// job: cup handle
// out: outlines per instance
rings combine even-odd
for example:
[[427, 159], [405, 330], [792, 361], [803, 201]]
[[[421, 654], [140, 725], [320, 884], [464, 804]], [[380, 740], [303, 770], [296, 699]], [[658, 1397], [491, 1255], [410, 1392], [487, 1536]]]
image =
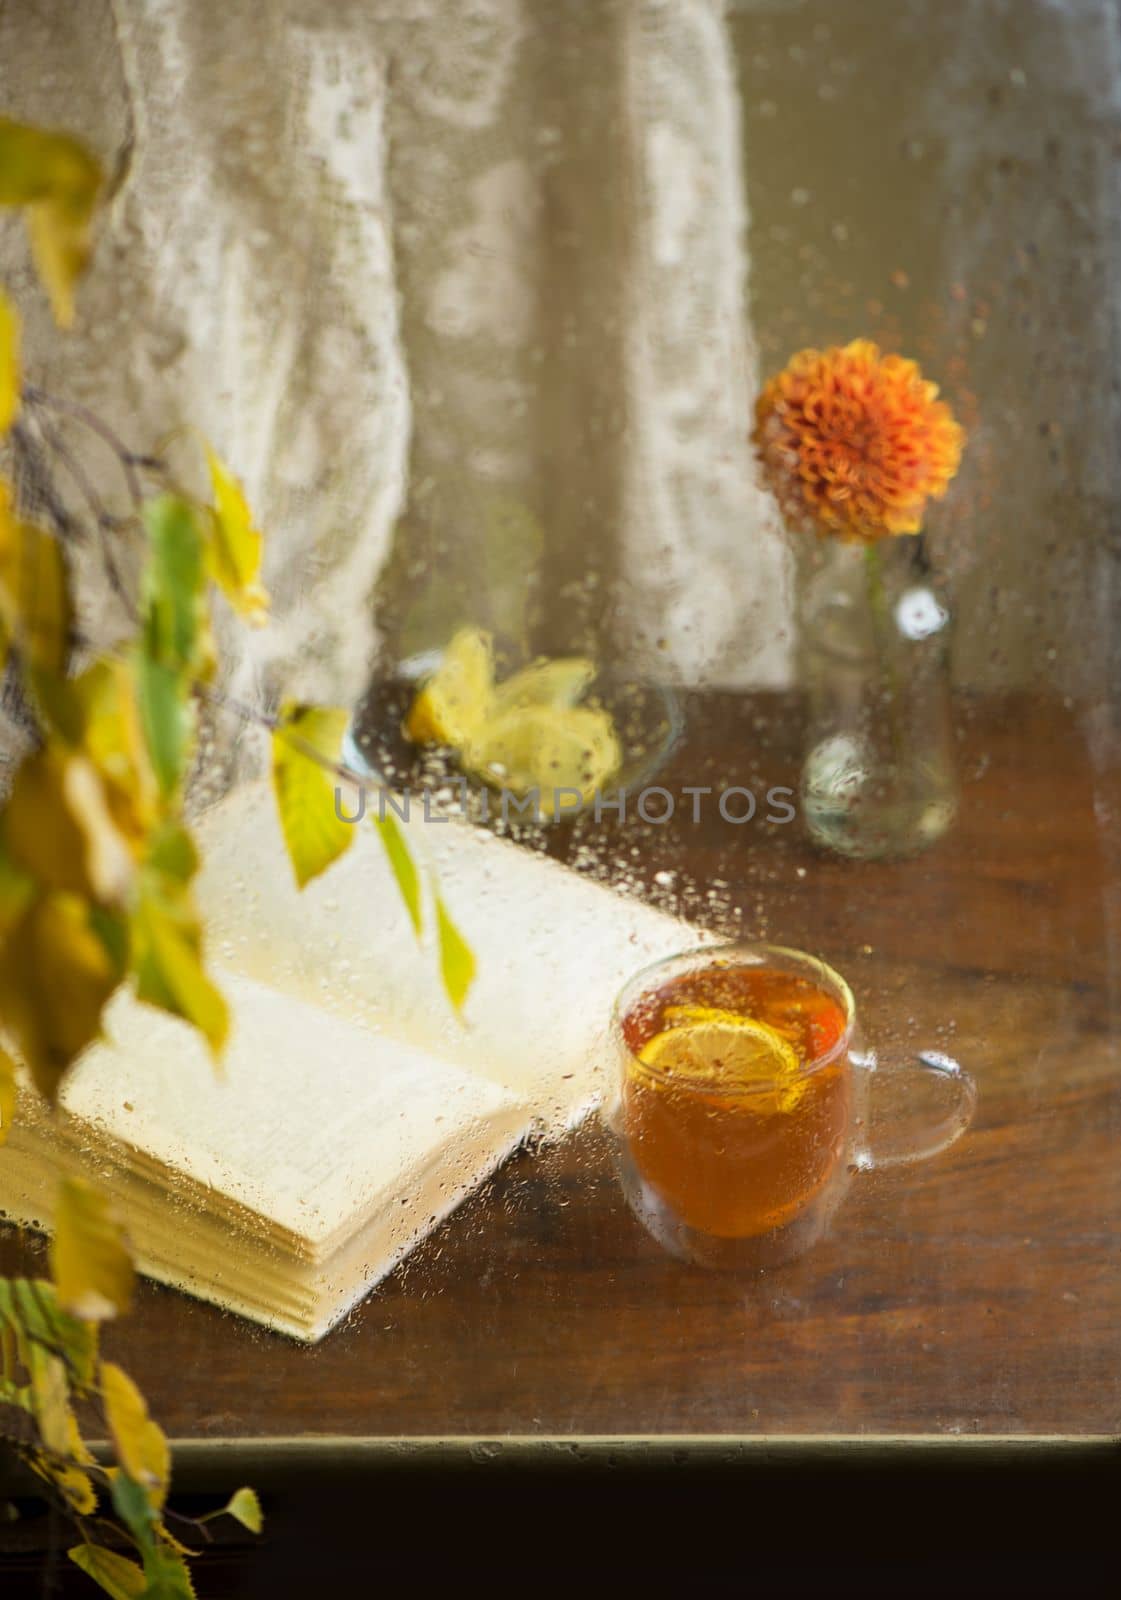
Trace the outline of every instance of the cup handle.
[[[930, 1159], [952, 1145], [967, 1130], [976, 1108], [977, 1088], [974, 1078], [953, 1058], [938, 1050], [920, 1050], [910, 1059], [888, 1065], [879, 1063], [875, 1050], [852, 1055], [853, 1064], [869, 1073], [869, 1115], [852, 1160], [859, 1170], [880, 1170]], [[891, 1132], [876, 1132], [887, 1123]]]

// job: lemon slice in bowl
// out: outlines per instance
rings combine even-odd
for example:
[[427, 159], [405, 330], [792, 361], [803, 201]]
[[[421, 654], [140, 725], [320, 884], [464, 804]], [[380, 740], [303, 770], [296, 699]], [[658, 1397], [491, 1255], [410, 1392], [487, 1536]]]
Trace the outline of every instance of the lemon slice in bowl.
[[463, 766], [492, 787], [508, 789], [523, 798], [537, 789], [542, 817], [577, 808], [573, 791], [584, 805], [617, 772], [622, 756], [610, 714], [598, 707], [531, 705], [514, 709], [483, 724], [462, 752]]
[[404, 735], [414, 743], [443, 745], [458, 750], [464, 747], [473, 735], [491, 715], [494, 689], [493, 647], [491, 635], [477, 627], [459, 629], [448, 644], [437, 668], [420, 689], [403, 724]]
[[767, 1024], [739, 1014], [708, 1007], [686, 1005], [666, 1008], [665, 1019], [671, 1024], [653, 1037], [638, 1051], [638, 1064], [658, 1074], [667, 1089], [674, 1086], [724, 1096], [747, 1096], [749, 1109], [764, 1111], [792, 1111], [802, 1098], [806, 1083], [797, 1054], [787, 1039]]
[[566, 657], [540, 660], [515, 673], [495, 689], [493, 710], [496, 716], [533, 706], [575, 707], [596, 676], [596, 663], [585, 657]]
[[424, 681], [401, 727], [405, 737], [415, 744], [444, 746], [456, 752], [463, 770], [494, 788], [510, 790], [522, 800], [537, 790], [539, 815], [544, 819], [580, 809], [619, 771], [623, 757], [612, 716], [599, 706], [577, 704], [596, 675], [595, 663], [584, 657], [542, 658], [495, 688], [493, 638], [483, 630], [471, 627], [460, 629], [449, 643], [435, 671]]

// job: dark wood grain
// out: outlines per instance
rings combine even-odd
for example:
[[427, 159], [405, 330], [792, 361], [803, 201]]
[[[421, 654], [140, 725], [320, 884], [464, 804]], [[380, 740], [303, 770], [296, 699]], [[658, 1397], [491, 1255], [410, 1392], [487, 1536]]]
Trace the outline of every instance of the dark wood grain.
[[[169, 1291], [145, 1285], [135, 1314], [108, 1334], [112, 1353], [134, 1372], [171, 1435], [199, 1438], [340, 1435], [815, 1433], [1096, 1434], [1117, 1432], [1121, 1403], [1121, 1195], [1116, 862], [1108, 818], [1118, 805], [1117, 773], [1094, 771], [1080, 723], [1067, 706], [1021, 700], [959, 707], [962, 816], [941, 845], [911, 862], [857, 866], [814, 853], [798, 825], [731, 827], [713, 813], [699, 825], [574, 827], [551, 837], [549, 849], [578, 863], [623, 861], [633, 888], [725, 929], [814, 949], [845, 972], [883, 1053], [936, 1044], [962, 1057], [981, 1084], [975, 1126], [954, 1149], [926, 1165], [859, 1179], [824, 1243], [798, 1262], [753, 1278], [712, 1274], [668, 1259], [632, 1220], [619, 1196], [605, 1139], [592, 1124], [555, 1150], [515, 1158], [319, 1347], [306, 1350]], [[684, 783], [791, 783], [798, 740], [796, 706], [784, 697], [711, 697], [689, 706], [689, 735], [660, 781], [672, 789]], [[33, 1266], [40, 1247], [7, 1231], [0, 1253], [6, 1271]]]

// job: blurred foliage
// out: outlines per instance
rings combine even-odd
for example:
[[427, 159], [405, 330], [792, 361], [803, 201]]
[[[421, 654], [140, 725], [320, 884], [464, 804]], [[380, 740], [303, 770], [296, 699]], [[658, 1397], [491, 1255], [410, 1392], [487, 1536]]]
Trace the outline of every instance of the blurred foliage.
[[[90, 1186], [70, 1178], [62, 1183], [52, 1253], [53, 1280], [0, 1278], [0, 1411], [6, 1442], [37, 1477], [80, 1537], [67, 1555], [110, 1596], [193, 1597], [188, 1558], [196, 1554], [171, 1533], [166, 1522], [172, 1463], [168, 1442], [129, 1375], [99, 1354], [99, 1323], [126, 1309], [132, 1289], [133, 1267], [119, 1229], [111, 1221], [105, 1201]], [[264, 1522], [254, 1491], [243, 1487], [214, 1516], [228, 1514], [256, 1534]], [[91, 1425], [108, 1438], [113, 1464], [107, 1465], [92, 1452], [84, 1436]], [[206, 1520], [178, 1518], [196, 1538], [207, 1538]]]
[[[18, 313], [0, 289], [0, 448], [23, 471], [0, 479], [0, 667], [26, 715], [29, 739], [0, 816], [0, 1030], [11, 1051], [0, 1046], [0, 1144], [9, 1135], [23, 1080], [54, 1106], [69, 1068], [100, 1035], [105, 1008], [120, 986], [199, 1031], [217, 1057], [229, 1034], [229, 1008], [206, 968], [205, 930], [193, 892], [200, 856], [183, 807], [188, 780], [198, 758], [200, 703], [221, 704], [212, 614], [216, 590], [238, 618], [257, 626], [267, 621], [268, 596], [260, 580], [264, 543], [239, 482], [215, 451], [205, 444], [208, 496], [185, 492], [163, 460], [128, 450], [93, 412], [23, 382]], [[0, 1278], [0, 1434], [40, 1478], [81, 1534], [69, 1557], [111, 1596], [190, 1596], [187, 1550], [169, 1533], [164, 1518], [171, 1469], [168, 1443], [128, 1374], [98, 1356], [98, 1323], [127, 1309], [135, 1275], [127, 1243], [106, 1199], [84, 1182], [66, 1177], [56, 1200], [51, 1281]], [[23, 210], [39, 272], [60, 326], [73, 318], [75, 285], [88, 260], [103, 175], [98, 161], [73, 138], [0, 119], [0, 204]], [[335, 792], [346, 712], [309, 706], [284, 706], [279, 717], [237, 708], [270, 732], [281, 830], [300, 886], [319, 875], [354, 842], [355, 827], [338, 819]], [[112, 590], [131, 624], [125, 644], [103, 654], [78, 632], [70, 548], [77, 525], [51, 484], [52, 452], [61, 452], [59, 421], [85, 426], [113, 449], [130, 493], [127, 514], [112, 515], [78, 473]], [[460, 1006], [474, 970], [469, 949], [438, 905], [439, 963], [450, 998]], [[399, 829], [378, 830], [414, 926], [420, 931], [419, 875]], [[84, 1408], [111, 1440], [116, 1466], [101, 1467], [85, 1443], [77, 1416]], [[262, 1524], [257, 1497], [243, 1488], [224, 1510], [256, 1533]], [[32, 480], [34, 515], [19, 487]], [[139, 566], [139, 581], [130, 585], [121, 574]]]

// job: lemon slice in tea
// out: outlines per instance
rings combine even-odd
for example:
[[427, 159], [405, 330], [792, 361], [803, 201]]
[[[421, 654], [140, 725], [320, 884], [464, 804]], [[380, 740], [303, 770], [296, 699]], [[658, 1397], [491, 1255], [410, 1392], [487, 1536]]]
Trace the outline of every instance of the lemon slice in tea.
[[797, 1054], [787, 1039], [764, 1022], [715, 1008], [683, 1005], [668, 1007], [664, 1016], [671, 1025], [651, 1038], [638, 1052], [638, 1063], [663, 1075], [669, 1087], [674, 1082], [685, 1088], [725, 1095], [750, 1094], [752, 1109], [790, 1111], [800, 1102], [805, 1086]]
[[517, 672], [496, 688], [494, 696], [494, 712], [496, 716], [531, 706], [575, 707], [596, 676], [596, 664], [586, 657], [567, 657], [541, 660]]
[[773, 1032], [771, 1025], [753, 1021], [742, 1013], [719, 1007], [709, 1006], [690, 1002], [666, 1006], [662, 1019], [678, 1026], [700, 1023], [718, 1023], [733, 1026], [743, 1026], [765, 1028]]
[[622, 757], [611, 716], [600, 708], [532, 705], [510, 711], [482, 726], [463, 751], [463, 766], [492, 786], [509, 789], [522, 797], [538, 789], [542, 816], [551, 816], [555, 810], [576, 809], [571, 795], [556, 795], [559, 790], [577, 791], [583, 804], [616, 773]]
[[493, 691], [493, 646], [490, 634], [476, 627], [459, 629], [449, 643], [436, 670], [420, 690], [403, 724], [405, 736], [415, 743], [432, 743], [460, 749], [491, 714]]

